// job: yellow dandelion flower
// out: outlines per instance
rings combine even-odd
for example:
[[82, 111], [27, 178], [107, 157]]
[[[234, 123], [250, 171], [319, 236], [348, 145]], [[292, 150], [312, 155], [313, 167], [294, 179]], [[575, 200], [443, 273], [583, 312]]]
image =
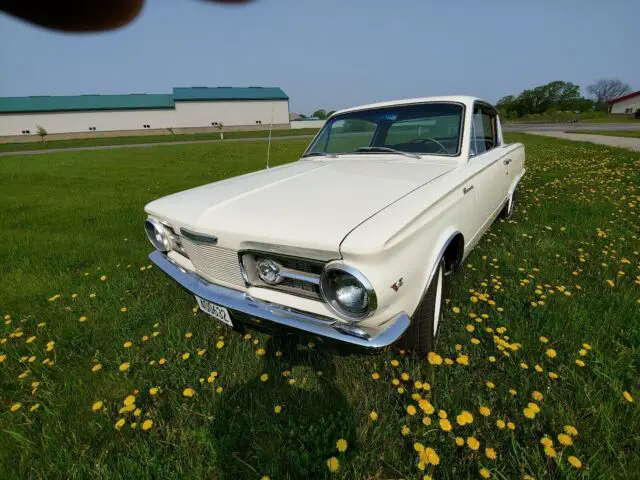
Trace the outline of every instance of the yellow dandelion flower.
[[192, 338], [193, 334], [192, 332], [186, 332], [184, 336], [187, 340], [188, 339]]
[[373, 380], [379, 380], [380, 378], [380, 374], [376, 372], [373, 372], [371, 376]]
[[487, 381], [486, 384], [487, 388], [492, 389], [496, 388], [495, 387], [495, 384], [493, 382], [489, 381]]
[[467, 355], [461, 354], [456, 358], [456, 362], [461, 365], [467, 366], [469, 364], [468, 357]]
[[580, 367], [584, 367], [586, 366], [585, 362], [580, 359], [576, 359], [574, 363]]
[[394, 359], [392, 360], [391, 360], [390, 364], [395, 367], [399, 366], [399, 361], [395, 359]]
[[223, 348], [225, 344], [223, 343], [225, 342], [221, 340], [216, 343], [216, 347], [217, 349], [221, 349]]
[[485, 406], [481, 406], [479, 409], [480, 414], [486, 417], [490, 416], [491, 412], [490, 408], [489, 408]]
[[484, 467], [479, 470], [479, 472], [480, 476], [485, 479], [487, 479], [491, 477], [490, 471], [486, 468]]
[[135, 417], [139, 417], [142, 413], [142, 410], [140, 408], [136, 408], [133, 413]]
[[553, 359], [554, 358], [558, 355], [557, 354], [556, 350], [555, 350], [551, 348], [547, 349], [545, 353], [547, 356], [548, 357]]
[[429, 364], [434, 365], [441, 365], [443, 360], [442, 357], [434, 352], [429, 352], [427, 358]]
[[21, 408], [22, 406], [23, 405], [19, 402], [15, 402], [17, 403], [12, 404], [10, 408], [11, 413], [12, 412], [15, 412]]
[[369, 418], [373, 421], [377, 421], [378, 419], [378, 413], [374, 410], [369, 413]]
[[532, 394], [532, 398], [537, 401], [541, 401], [543, 399], [543, 395], [541, 392], [537, 391], [533, 391]]
[[79, 320], [81, 322], [85, 322], [87, 320], [87, 316], [83, 316], [85, 315], [81, 316], [80, 315]]
[[491, 460], [495, 460], [497, 458], [497, 454], [495, 450], [492, 448], [486, 448], [485, 450], [485, 454], [487, 458]]
[[160, 358], [158, 362], [161, 365], [163, 365], [168, 361], [164, 358]]
[[107, 280], [107, 276], [106, 275], [102, 275], [100, 278], [101, 281], [105, 281]]
[[120, 312], [124, 313], [127, 312], [127, 308], [126, 306], [122, 306], [120, 309]]
[[269, 377], [270, 376], [266, 373], [264, 373], [260, 376], [260, 380], [263, 382], [264, 382], [268, 381]]
[[31, 336], [26, 339], [26, 343], [31, 343], [35, 341], [37, 337], [35, 336]]
[[555, 458], [557, 454], [554, 448], [550, 446], [545, 446], [544, 449], [544, 454], [551, 458]]
[[220, 386], [216, 388], [216, 392], [217, 394], [221, 394], [223, 392], [223, 388], [224, 387]]
[[506, 424], [503, 419], [498, 419], [496, 422], [496, 426], [500, 429], [504, 429], [506, 425]]
[[93, 403], [92, 407], [92, 411], [96, 411], [102, 408], [103, 404], [103, 401], [97, 401]]
[[183, 390], [183, 396], [189, 398], [193, 397], [195, 394], [196, 393], [194, 389], [189, 387], [188, 387]]
[[455, 362], [450, 358], [445, 358], [444, 361], [445, 364], [451, 366], [449, 365], [453, 365]]
[[430, 426], [432, 422], [431, 418], [427, 416], [425, 416], [424, 418], [423, 416], [422, 423], [426, 426]]
[[123, 347], [125, 348], [129, 348], [134, 344], [130, 341], [126, 341], [125, 343], [124, 341]]
[[439, 421], [439, 425], [442, 431], [448, 432], [452, 430], [452, 426], [449, 420], [445, 418], [441, 418]]
[[435, 410], [432, 404], [426, 399], [421, 399], [418, 403], [419, 408], [428, 415], [431, 415]]
[[278, 405], [274, 406], [274, 411], [276, 414], [280, 414], [282, 410], [282, 406]]
[[536, 414], [540, 412], [540, 408], [539, 407], [536, 403], [530, 402], [529, 402], [527, 406], [530, 409]]
[[153, 425], [153, 421], [150, 419], [146, 419], [142, 424], [142, 430], [147, 431], [145, 430], [149, 430]]
[[576, 436], [578, 435], [578, 431], [577, 430], [574, 426], [566, 425], [565, 424], [564, 429], [565, 433], [572, 436]]
[[524, 408], [523, 411], [524, 416], [529, 419], [534, 419], [536, 415], [536, 414], [533, 410], [529, 408]]
[[263, 348], [258, 348], [256, 351], [256, 355], [259, 356], [264, 356], [266, 354], [266, 350]]
[[32, 412], [33, 412], [39, 409], [40, 405], [41, 404], [38, 403], [34, 404], [34, 405], [30, 407], [29, 411]]
[[125, 424], [125, 419], [123, 418], [121, 418], [117, 420], [115, 424], [115, 428], [116, 430], [120, 430]]
[[583, 348], [584, 349], [580, 349], [578, 352], [580, 356], [586, 356], [588, 352], [587, 351], [587, 350]]
[[634, 400], [631, 394], [627, 391], [623, 391], [623, 396], [627, 402], [631, 403], [635, 401]]
[[456, 445], [459, 447], [463, 446], [465, 444], [465, 440], [461, 437], [456, 437], [455, 440]]
[[407, 413], [412, 416], [415, 415], [417, 410], [416, 410], [415, 406], [411, 405], [410, 405], [406, 407], [406, 409]]
[[488, 359], [490, 363], [495, 363], [496, 361], [496, 357], [492, 355], [493, 356], [489, 356]]
[[549, 341], [547, 337], [541, 336], [540, 335], [539, 340], [542, 343], [548, 343]]
[[512, 388], [508, 390], [509, 394], [513, 396], [516, 396], [517, 395], [517, 391], [514, 389]]
[[589, 350], [593, 349], [592, 348], [590, 344], [584, 343], [582, 345], [584, 349]]
[[567, 459], [571, 466], [577, 469], [580, 469], [582, 466], [582, 462], [576, 457], [572, 455], [567, 458]]
[[188, 352], [184, 352], [186, 353], [183, 353], [181, 357], [183, 359], [181, 360], [186, 360], [190, 358], [190, 353]]
[[102, 364], [98, 363], [92, 367], [91, 371], [95, 373], [96, 372], [100, 371], [102, 368]]
[[464, 411], [457, 415], [456, 420], [459, 425], [463, 426], [469, 424], [473, 423], [473, 417], [471, 413], [467, 411]]
[[119, 371], [121, 372], [125, 372], [125, 371], [129, 370], [130, 366], [130, 363], [128, 362], [123, 362], [119, 367]]
[[124, 399], [123, 404], [124, 405], [128, 407], [135, 404], [136, 397], [133, 395], [129, 395]]
[[476, 451], [480, 448], [480, 443], [475, 437], [471, 436], [466, 438], [466, 442], [468, 447], [472, 450]]
[[557, 436], [559, 443], [565, 446], [569, 446], [573, 445], [573, 443], [572, 438], [568, 435], [564, 433], [562, 433]]
[[336, 447], [338, 451], [342, 453], [346, 452], [346, 451], [348, 447], [348, 442], [344, 439], [338, 439], [336, 443]]
[[545, 447], [552, 447], [553, 445], [553, 440], [547, 436], [544, 436], [540, 441], [541, 444]]
[[475, 326], [471, 324], [467, 324], [465, 327], [465, 330], [466, 328], [467, 332], [472, 333], [474, 330], [475, 332]]
[[401, 379], [404, 381], [408, 381], [409, 379], [409, 374], [405, 372], [404, 371], [401, 375]]
[[508, 422], [507, 424], [507, 428], [511, 430], [515, 430], [516, 426], [513, 422]]
[[558, 374], [554, 372], [548, 372], [549, 379], [550, 378], [554, 380], [559, 378]]
[[339, 460], [335, 457], [330, 457], [327, 461], [327, 466], [330, 472], [336, 472], [338, 471], [340, 467]]

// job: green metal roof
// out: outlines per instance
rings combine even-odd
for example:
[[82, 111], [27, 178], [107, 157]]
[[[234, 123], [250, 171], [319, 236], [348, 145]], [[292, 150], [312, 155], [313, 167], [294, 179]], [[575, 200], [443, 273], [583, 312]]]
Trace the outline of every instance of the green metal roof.
[[173, 88], [173, 97], [175, 101], [199, 101], [216, 100], [220, 101], [243, 100], [288, 100], [289, 97], [278, 87], [247, 87], [243, 88], [231, 87], [218, 87], [214, 88], [204, 87], [192, 87], [188, 88]]
[[0, 113], [24, 113], [68, 111], [118, 110], [175, 108], [175, 101], [219, 101], [242, 100], [288, 100], [288, 96], [278, 87], [248, 87], [244, 88], [228, 87], [192, 87], [190, 88], [173, 88], [173, 94], [145, 94], [111, 95], [48, 96], [10, 97], [0, 97]]
[[171, 94], [131, 94], [129, 95], [91, 95], [69, 96], [42, 96], [20, 97], [0, 97], [0, 113], [71, 111], [112, 110], [145, 109], [174, 108], [174, 100]]

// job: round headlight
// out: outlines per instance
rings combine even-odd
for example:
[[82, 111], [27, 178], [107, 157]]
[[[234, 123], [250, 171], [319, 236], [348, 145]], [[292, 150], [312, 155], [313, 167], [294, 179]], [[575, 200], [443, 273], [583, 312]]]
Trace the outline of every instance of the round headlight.
[[366, 278], [359, 272], [353, 268], [341, 265], [342, 266], [328, 267], [323, 273], [320, 282], [320, 287], [322, 295], [330, 308], [340, 316], [346, 317], [350, 320], [359, 320], [364, 318], [372, 311], [376, 308], [376, 297], [373, 288]]
[[261, 258], [256, 261], [256, 268], [258, 275], [262, 281], [268, 284], [273, 285], [280, 283], [283, 279], [280, 275], [281, 266], [278, 263], [270, 259]]
[[148, 218], [145, 222], [145, 230], [148, 238], [154, 247], [159, 250], [166, 253], [172, 248], [170, 237], [164, 225], [152, 218]]

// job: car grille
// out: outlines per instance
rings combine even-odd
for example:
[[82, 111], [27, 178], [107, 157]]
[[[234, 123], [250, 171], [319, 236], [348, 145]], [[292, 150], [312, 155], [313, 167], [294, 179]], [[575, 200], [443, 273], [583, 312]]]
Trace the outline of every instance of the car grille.
[[181, 236], [180, 241], [197, 271], [213, 281], [217, 280], [229, 283], [237, 286], [244, 287], [245, 283], [240, 268], [238, 254], [236, 251], [213, 245], [197, 242]]

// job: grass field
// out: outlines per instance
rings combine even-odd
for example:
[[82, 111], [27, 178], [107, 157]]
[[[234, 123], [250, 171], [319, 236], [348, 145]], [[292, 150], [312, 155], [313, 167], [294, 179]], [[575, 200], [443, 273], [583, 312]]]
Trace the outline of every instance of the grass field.
[[[528, 172], [520, 188], [516, 213], [511, 221], [496, 223], [451, 279], [444, 322], [435, 354], [427, 360], [393, 350], [376, 356], [341, 356], [315, 348], [282, 349], [263, 334], [243, 338], [193, 310], [196, 302], [147, 262], [150, 247], [143, 233], [144, 203], [166, 194], [263, 167], [264, 143], [223, 143], [0, 158], [0, 273], [0, 446], [0, 478], [169, 478], [255, 479], [348, 478], [366, 479], [479, 478], [636, 478], [640, 469], [640, 243], [638, 236], [640, 197], [640, 155], [629, 151], [526, 135], [509, 135], [507, 140], [526, 142]], [[295, 160], [307, 143], [303, 140], [286, 140], [272, 144], [273, 165]], [[338, 450], [339, 439], [347, 440], [346, 452]]]
[[610, 136], [623, 137], [640, 138], [640, 131], [626, 131], [614, 130], [596, 131], [574, 130], [570, 130], [565, 133], [575, 133], [586, 134], [599, 135]]
[[[88, 147], [119, 145], [128, 145], [152, 143], [164, 143], [209, 140], [220, 140], [220, 135], [217, 131], [212, 133], [179, 134], [171, 135], [131, 136], [119, 137], [99, 137], [82, 139], [60, 140], [51, 140], [44, 142], [12, 143], [0, 143], [0, 152], [27, 151]], [[252, 131], [238, 131], [224, 132], [224, 139], [257, 138], [266, 138], [269, 134], [268, 130], [256, 130]], [[290, 129], [288, 130], [272, 130], [272, 137], [288, 136], [315, 135], [318, 129]]]

